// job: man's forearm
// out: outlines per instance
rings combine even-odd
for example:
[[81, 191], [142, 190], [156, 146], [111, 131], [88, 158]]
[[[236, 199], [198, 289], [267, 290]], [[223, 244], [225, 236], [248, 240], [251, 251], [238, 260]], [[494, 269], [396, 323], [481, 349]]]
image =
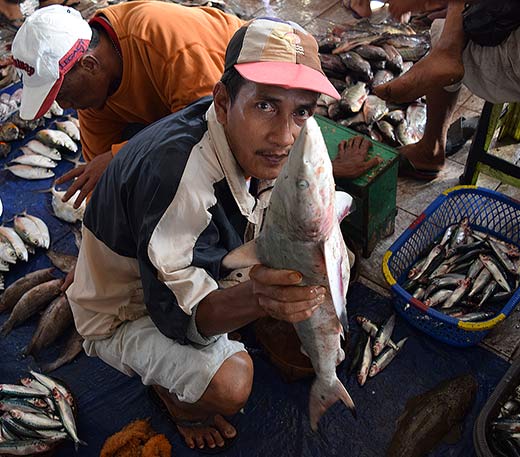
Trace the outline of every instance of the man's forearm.
[[230, 332], [239, 328], [265, 315], [252, 292], [252, 285], [251, 281], [247, 281], [231, 288], [217, 290], [211, 293], [201, 301], [197, 309], [196, 321], [198, 332], [207, 337]]

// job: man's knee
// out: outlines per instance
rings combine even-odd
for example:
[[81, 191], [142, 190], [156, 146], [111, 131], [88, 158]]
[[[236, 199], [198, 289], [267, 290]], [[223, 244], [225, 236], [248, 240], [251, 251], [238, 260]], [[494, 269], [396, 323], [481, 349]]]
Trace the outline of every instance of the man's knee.
[[238, 352], [225, 360], [215, 375], [203, 396], [205, 400], [211, 403], [220, 412], [225, 415], [232, 415], [238, 412], [245, 404], [251, 392], [253, 377], [253, 364], [249, 355], [245, 352]]

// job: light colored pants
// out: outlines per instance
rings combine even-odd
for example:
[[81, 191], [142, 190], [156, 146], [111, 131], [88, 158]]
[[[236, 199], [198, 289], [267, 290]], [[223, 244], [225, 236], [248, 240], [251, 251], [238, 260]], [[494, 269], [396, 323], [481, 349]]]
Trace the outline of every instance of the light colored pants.
[[[520, 56], [520, 29], [516, 29], [504, 42], [497, 46], [491, 47], [481, 46], [471, 41], [468, 42], [463, 52], [464, 77], [461, 82], [475, 95], [485, 100], [493, 103], [520, 102], [520, 67], [518, 63]], [[437, 19], [432, 24], [431, 29], [432, 47], [438, 41], [444, 25], [444, 19]], [[448, 91], [453, 92], [461, 88], [460, 83], [444, 88]]]
[[245, 350], [242, 343], [228, 339], [227, 335], [222, 335], [214, 341], [207, 345], [183, 345], [163, 335], [147, 315], [134, 321], [128, 321], [119, 326], [115, 333], [111, 337], [100, 340], [85, 340], [84, 345], [85, 352], [90, 356], [96, 356], [112, 367], [129, 376], [139, 375], [144, 385], [159, 385], [176, 394], [180, 401], [194, 403], [200, 399], [216, 373], [224, 361], [234, 354]]

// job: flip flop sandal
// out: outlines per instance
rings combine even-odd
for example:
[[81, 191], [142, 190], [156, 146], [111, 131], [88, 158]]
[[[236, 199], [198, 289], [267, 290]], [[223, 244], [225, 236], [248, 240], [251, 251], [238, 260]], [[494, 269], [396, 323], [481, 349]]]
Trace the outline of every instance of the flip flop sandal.
[[[176, 427], [178, 426], [192, 428], [214, 426], [213, 421], [211, 420], [198, 421], [180, 420], [176, 419], [171, 415], [166, 406], [152, 386], [148, 386], [147, 391], [148, 395], [152, 402], [161, 412], [165, 414]], [[209, 455], [213, 455], [221, 453], [231, 448], [237, 439], [238, 435], [232, 438], [224, 438], [225, 442], [223, 446], [212, 448], [206, 446], [203, 448], [190, 448], [186, 443], [183, 438], [181, 440], [185, 447], [190, 450]]]
[[472, 117], [467, 119], [462, 116], [452, 123], [449, 128], [447, 134], [445, 152], [446, 157], [450, 157], [460, 150], [465, 145], [467, 141], [471, 139], [475, 133], [478, 125], [478, 116]]
[[399, 166], [398, 175], [401, 177], [409, 177], [417, 180], [424, 181], [431, 181], [435, 179], [440, 175], [440, 171], [419, 169], [414, 166], [411, 161], [401, 154], [399, 157]]

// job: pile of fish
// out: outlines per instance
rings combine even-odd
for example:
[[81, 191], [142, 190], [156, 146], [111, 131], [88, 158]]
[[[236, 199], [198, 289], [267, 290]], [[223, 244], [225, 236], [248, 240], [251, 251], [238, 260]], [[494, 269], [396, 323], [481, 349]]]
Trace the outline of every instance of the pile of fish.
[[19, 260], [28, 261], [28, 253], [35, 253], [35, 248], [39, 248], [48, 249], [50, 245], [50, 236], [48, 228], [44, 221], [35, 216], [24, 213], [14, 217], [13, 227], [0, 226], [0, 291], [4, 289], [3, 280], [3, 273], [9, 271], [10, 265], [14, 264]]
[[464, 217], [458, 224], [450, 225], [436, 242], [425, 250], [423, 254], [410, 269], [403, 287], [418, 300], [442, 313], [470, 322], [487, 320], [495, 315], [511, 297], [520, 284], [520, 251], [518, 247], [489, 234], [472, 228], [468, 218]]
[[392, 146], [405, 145], [417, 142], [423, 136], [426, 120], [426, 105], [418, 101], [404, 105], [390, 105], [370, 92], [375, 86], [388, 82], [410, 69], [414, 63], [425, 55], [430, 47], [430, 38], [428, 32], [417, 33], [411, 26], [392, 22], [372, 23], [367, 19], [362, 19], [356, 23], [334, 28], [327, 36], [318, 39], [320, 47], [320, 57], [323, 70], [341, 95], [341, 99], [337, 101], [327, 96], [320, 96], [317, 113], [368, 136], [377, 141], [384, 142]]
[[369, 377], [373, 377], [379, 373], [390, 364], [404, 345], [408, 337], [406, 337], [395, 343], [391, 339], [395, 323], [395, 314], [392, 314], [385, 323], [379, 326], [364, 316], [359, 315], [355, 318], [363, 330], [355, 347], [348, 373], [350, 375], [356, 371], [359, 385], [363, 386]]
[[[43, 311], [36, 328], [30, 341], [23, 351], [23, 356], [31, 355], [35, 358], [41, 350], [50, 346], [73, 326], [73, 318], [69, 303], [66, 296], [62, 294], [60, 288], [63, 283], [63, 279], [55, 279], [53, 267], [34, 271], [19, 279], [9, 286], [0, 297], [0, 313], [10, 312], [10, 316], [0, 328], [0, 335], [5, 336], [39, 312]], [[73, 360], [82, 350], [83, 338], [73, 329], [63, 351], [56, 360], [42, 367], [43, 371], [51, 371]], [[75, 265], [75, 257], [61, 254], [53, 253], [51, 259], [62, 268], [70, 271]]]
[[21, 99], [22, 89], [19, 89], [11, 95], [4, 93], [0, 95], [0, 157], [5, 157], [12, 151], [11, 142], [22, 140], [29, 135], [35, 130], [44, 126], [47, 119], [51, 119], [54, 117], [63, 115], [63, 110], [55, 101], [45, 116], [32, 120], [25, 120], [21, 118], [18, 111]]
[[71, 438], [77, 448], [79, 444], [87, 444], [79, 439], [75, 419], [75, 402], [69, 389], [61, 382], [56, 379], [30, 370], [32, 377], [23, 378], [20, 385], [16, 384], [0, 384], [0, 410], [3, 414], [0, 418], [0, 455], [37, 455], [51, 450], [59, 443]]
[[494, 451], [494, 455], [508, 457], [515, 457], [520, 455], [520, 385], [515, 387], [512, 393], [504, 402], [501, 406], [497, 417], [490, 422], [490, 432], [488, 436], [488, 442], [490, 446]]
[[[54, 123], [57, 129], [43, 129], [36, 132], [35, 138], [26, 143], [20, 148], [21, 154], [10, 160], [9, 164], [5, 168], [15, 175], [24, 179], [34, 180], [51, 178], [55, 175], [52, 169], [56, 167], [58, 162], [62, 157], [61, 153], [73, 154], [79, 150], [76, 141], [80, 141], [80, 134], [78, 120], [70, 115], [66, 121], [57, 121]], [[9, 123], [3, 126], [10, 125], [16, 127], [15, 124]]]

